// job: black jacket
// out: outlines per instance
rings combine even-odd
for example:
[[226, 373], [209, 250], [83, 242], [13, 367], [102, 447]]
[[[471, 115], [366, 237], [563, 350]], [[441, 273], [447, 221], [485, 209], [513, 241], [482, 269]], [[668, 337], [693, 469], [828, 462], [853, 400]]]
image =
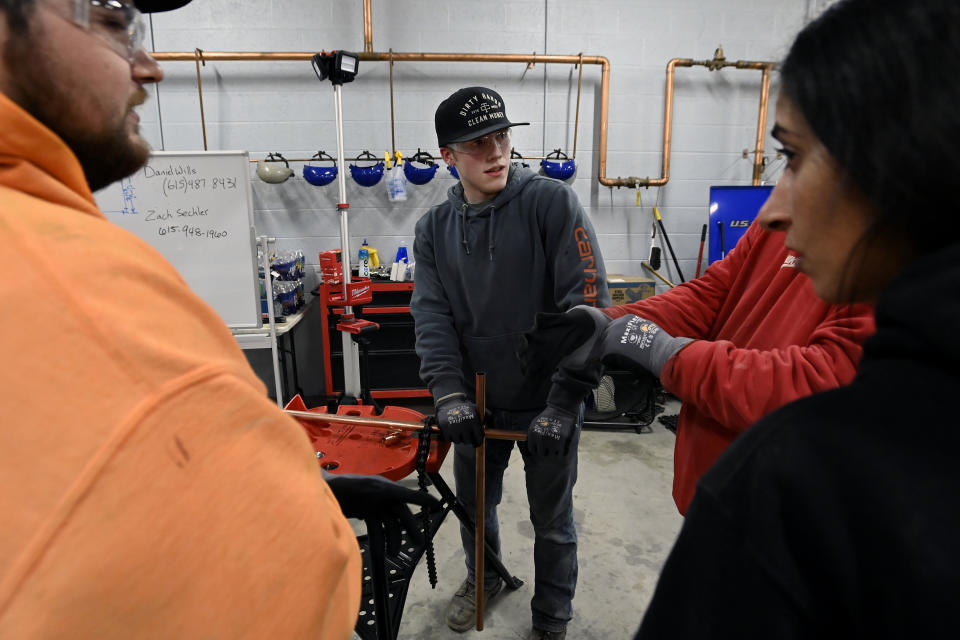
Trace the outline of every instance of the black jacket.
[[876, 312], [877, 333], [867, 341], [857, 378], [850, 386], [797, 401], [763, 419], [736, 441], [702, 480], [639, 631], [637, 638], [958, 638], [960, 627], [954, 607], [960, 603], [960, 366], [960, 246], [917, 260], [902, 271], [879, 299]]
[[473, 394], [475, 372], [485, 372], [488, 407], [511, 410], [537, 410], [544, 406], [551, 380], [523, 380], [517, 352], [523, 333], [533, 327], [536, 312], [560, 312], [580, 304], [607, 306], [610, 302], [604, 266], [594, 229], [571, 188], [559, 181], [534, 174], [527, 168], [513, 167], [505, 189], [479, 209], [465, 203], [460, 182], [449, 189], [447, 201], [430, 209], [416, 224], [414, 251], [416, 266], [411, 311], [415, 321], [416, 349], [421, 359], [420, 374], [436, 399], [457, 391]]

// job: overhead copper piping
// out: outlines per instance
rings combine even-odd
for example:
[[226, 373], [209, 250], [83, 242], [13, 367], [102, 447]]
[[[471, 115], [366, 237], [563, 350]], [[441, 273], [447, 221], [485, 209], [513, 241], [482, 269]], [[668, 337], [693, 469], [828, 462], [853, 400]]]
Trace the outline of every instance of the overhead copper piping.
[[[602, 56], [515, 54], [496, 54], [366, 52], [358, 54], [359, 60], [387, 62], [391, 60], [409, 62], [500, 62], [534, 64], [538, 62], [554, 64], [584, 64], [601, 65], [600, 115], [598, 149], [598, 180], [603, 186], [618, 187], [664, 186], [669, 179], [675, 68], [701, 66], [714, 70], [727, 67], [765, 71], [763, 80], [754, 167], [754, 184], [758, 184], [763, 162], [763, 145], [769, 89], [769, 72], [777, 66], [775, 62], [749, 61], [728, 62], [718, 56], [711, 60], [699, 60], [675, 58], [667, 62], [662, 160], [662, 171], [660, 179], [633, 177], [606, 178], [610, 69], [609, 59]], [[203, 52], [205, 61], [309, 61], [314, 54], [309, 52]], [[157, 61], [194, 61], [196, 54], [185, 52], [157, 52], [152, 55]]]
[[675, 58], [668, 61], [666, 68], [666, 81], [664, 111], [664, 123], [661, 178], [657, 179], [628, 177], [626, 181], [633, 181], [633, 184], [623, 185], [636, 187], [663, 186], [668, 182], [670, 175], [670, 164], [672, 132], [674, 85], [674, 76], [676, 67], [685, 67], [704, 66], [713, 71], [728, 67], [740, 69], [762, 70], [761, 96], [754, 154], [753, 185], [759, 185], [763, 169], [763, 150], [765, 137], [766, 119], [769, 95], [770, 72], [777, 64], [773, 62], [747, 61], [726, 62], [722, 49], [718, 47], [712, 60], [699, 60]]
[[[404, 61], [409, 62], [507, 62], [531, 64], [544, 63], [581, 65], [590, 64], [601, 66], [601, 132], [598, 149], [600, 182], [608, 186], [629, 186], [625, 184], [616, 184], [617, 179], [611, 182], [605, 178], [606, 163], [607, 127], [606, 117], [609, 101], [609, 82], [610, 64], [607, 58], [600, 56], [568, 55], [506, 54], [417, 53], [401, 53], [390, 51], [385, 53], [377, 52], [358, 53], [358, 58], [363, 61], [382, 62]], [[203, 52], [204, 61], [310, 61], [314, 54], [310, 52]], [[181, 52], [158, 52], [151, 54], [158, 62], [193, 60], [195, 55]], [[542, 156], [523, 156], [528, 159], [540, 159]], [[578, 89], [578, 113], [579, 111], [579, 87]]]
[[[316, 160], [316, 157], [306, 158], [288, 158], [284, 158], [288, 163], [301, 162], [309, 163]], [[366, 161], [375, 162], [380, 161], [367, 157], [345, 157], [344, 161]], [[530, 155], [524, 155], [521, 159], [538, 160], [546, 159], [548, 156]], [[250, 163], [258, 163], [259, 159], [252, 158], [247, 161]], [[327, 161], [327, 158], [322, 160]]]
[[364, 34], [364, 52], [369, 53], [373, 51], [372, 38], [372, 21], [371, 0], [363, 0], [363, 12]]

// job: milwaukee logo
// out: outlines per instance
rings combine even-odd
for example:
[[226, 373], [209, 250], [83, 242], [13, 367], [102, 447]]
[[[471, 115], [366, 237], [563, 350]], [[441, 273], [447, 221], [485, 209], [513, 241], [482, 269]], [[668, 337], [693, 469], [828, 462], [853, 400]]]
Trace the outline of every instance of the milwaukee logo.
[[596, 283], [597, 281], [597, 273], [595, 263], [595, 257], [593, 253], [589, 235], [583, 227], [577, 227], [574, 232], [581, 261], [584, 266], [583, 271], [584, 275], [583, 304], [590, 305], [596, 307], [598, 291]]
[[788, 255], [785, 260], [781, 267], [782, 268], [796, 268], [797, 257], [792, 255]]

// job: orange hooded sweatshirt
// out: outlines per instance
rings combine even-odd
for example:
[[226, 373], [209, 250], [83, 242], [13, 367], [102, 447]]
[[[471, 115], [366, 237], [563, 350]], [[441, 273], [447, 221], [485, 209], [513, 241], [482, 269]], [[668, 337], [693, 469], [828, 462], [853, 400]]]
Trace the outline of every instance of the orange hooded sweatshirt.
[[108, 222], [97, 208], [76, 157], [56, 135], [0, 93], [0, 294], [6, 325], [0, 336], [0, 590], [0, 638], [349, 638], [359, 610], [361, 563], [355, 536], [322, 476], [304, 430], [270, 401], [221, 318], [190, 290], [174, 268], [145, 242]]

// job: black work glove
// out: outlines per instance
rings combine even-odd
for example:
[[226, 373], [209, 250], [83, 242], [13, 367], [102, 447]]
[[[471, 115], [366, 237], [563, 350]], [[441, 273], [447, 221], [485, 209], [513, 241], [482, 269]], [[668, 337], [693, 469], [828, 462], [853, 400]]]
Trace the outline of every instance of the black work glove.
[[[537, 313], [533, 327], [523, 335], [518, 353], [524, 377], [531, 380], [546, 380], [560, 365], [571, 371], [599, 370], [599, 363], [593, 357], [593, 349], [611, 318], [598, 309], [587, 305], [578, 305], [563, 313]], [[602, 373], [590, 376], [598, 379]]]
[[604, 363], [611, 364], [635, 371], [647, 372], [659, 378], [666, 361], [694, 339], [671, 336], [656, 324], [637, 315], [629, 314], [613, 320], [606, 328], [591, 357], [598, 358]]
[[482, 423], [475, 404], [467, 398], [464, 393], [453, 393], [441, 398], [436, 407], [436, 417], [441, 439], [458, 444], [469, 444], [477, 448], [482, 442], [484, 437]]
[[429, 509], [439, 507], [439, 502], [434, 497], [423, 491], [404, 487], [392, 481], [377, 475], [338, 474], [323, 474], [345, 517], [361, 519], [369, 523], [376, 521], [381, 523], [385, 531], [387, 550], [390, 555], [396, 555], [400, 548], [402, 534], [401, 529], [405, 529], [412, 540], [418, 544], [423, 544], [424, 538], [420, 523], [410, 510], [406, 503], [415, 504]]
[[532, 420], [528, 427], [526, 444], [528, 451], [534, 455], [567, 455], [578, 426], [580, 403], [582, 396], [579, 392], [573, 392], [554, 382], [548, 395], [546, 408]]

